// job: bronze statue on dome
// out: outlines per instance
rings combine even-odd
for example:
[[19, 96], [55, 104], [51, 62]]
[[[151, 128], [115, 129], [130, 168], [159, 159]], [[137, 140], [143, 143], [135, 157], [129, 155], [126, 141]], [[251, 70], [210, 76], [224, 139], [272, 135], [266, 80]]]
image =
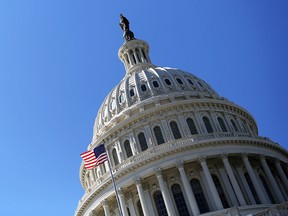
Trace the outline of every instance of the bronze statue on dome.
[[127, 42], [131, 40], [136, 39], [134, 38], [134, 34], [131, 30], [130, 32], [129, 24], [130, 24], [128, 19], [121, 14], [120, 15], [120, 22], [119, 24], [121, 28], [124, 32], [123, 37], [125, 40], [125, 42]]

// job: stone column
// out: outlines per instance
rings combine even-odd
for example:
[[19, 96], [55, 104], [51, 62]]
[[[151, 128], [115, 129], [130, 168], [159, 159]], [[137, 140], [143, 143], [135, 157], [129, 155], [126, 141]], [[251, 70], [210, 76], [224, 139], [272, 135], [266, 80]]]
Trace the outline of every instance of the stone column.
[[149, 216], [149, 209], [148, 209], [144, 194], [140, 177], [138, 177], [134, 179], [134, 181], [136, 185], [137, 189], [141, 204], [144, 215], [145, 216]]
[[275, 195], [276, 196], [279, 203], [281, 203], [285, 201], [285, 200], [282, 195], [281, 191], [278, 186], [270, 170], [270, 169], [267, 164], [265, 157], [262, 154], [260, 158], [261, 164], [265, 173], [268, 178], [269, 182], [271, 185], [273, 189], [273, 195]]
[[155, 170], [155, 171], [159, 184], [162, 194], [166, 208], [167, 212], [169, 216], [173, 216], [177, 215], [175, 211], [175, 208], [173, 207], [173, 203], [167, 187], [167, 186], [164, 181], [162, 174], [161, 169], [160, 169]]
[[155, 146], [155, 143], [153, 142], [152, 133], [149, 125], [146, 125], [144, 128], [147, 140], [147, 142], [148, 148], [152, 146]]
[[117, 154], [119, 159], [119, 163], [120, 163], [124, 160], [123, 153], [120, 142], [118, 139], [116, 142], [115, 140], [116, 151], [117, 149]]
[[101, 203], [103, 207], [105, 215], [106, 216], [110, 216], [110, 212], [108, 202], [105, 198]]
[[196, 200], [190, 184], [189, 183], [187, 176], [184, 169], [183, 163], [184, 162], [180, 161], [177, 163], [177, 167], [180, 173], [181, 179], [184, 186], [185, 192], [189, 202], [190, 207], [191, 207], [193, 214], [194, 215], [199, 215], [200, 213], [200, 211], [198, 207], [197, 202]]
[[199, 160], [203, 170], [204, 174], [209, 186], [210, 190], [212, 194], [211, 194], [216, 205], [217, 210], [220, 210], [224, 208], [219, 195], [216, 188], [210, 172], [207, 165], [206, 160], [203, 156], [200, 160]]
[[255, 174], [249, 161], [248, 158], [247, 154], [242, 154], [242, 158], [247, 171], [251, 179], [253, 185], [255, 189], [262, 204], [268, 204], [271, 202], [267, 200], [267, 194], [265, 194], [265, 192], [261, 190], [260, 183], [262, 183], [258, 181]]
[[286, 176], [280, 164], [280, 163], [279, 159], [276, 159], [275, 162], [275, 166], [277, 170], [277, 171], [280, 176], [283, 186], [287, 191], [288, 189], [288, 181]]
[[133, 196], [131, 192], [128, 192], [126, 195], [127, 200], [128, 204], [128, 207], [130, 211], [131, 216], [132, 215], [136, 215], [136, 213], [133, 201]]
[[256, 202], [252, 193], [249, 186], [243, 173], [243, 169], [239, 167], [236, 168], [236, 169], [241, 182], [242, 182], [243, 186], [244, 186], [244, 190], [246, 191], [248, 197], [247, 197], [250, 202], [249, 204], [254, 205], [256, 205]]
[[228, 158], [226, 154], [223, 154], [222, 156], [222, 160], [228, 175], [238, 200], [241, 206], [247, 205], [244, 197], [238, 183], [236, 179], [233, 171], [229, 162]]
[[129, 140], [131, 148], [133, 155], [137, 155], [139, 152], [136, 142], [135, 138], [133, 133], [130, 133], [129, 136]]
[[180, 125], [179, 125], [183, 132], [184, 137], [187, 137], [191, 135], [190, 130], [188, 128], [187, 122], [186, 122], [184, 117], [182, 116], [178, 116], [178, 118]]
[[127, 208], [126, 206], [125, 199], [122, 189], [120, 189], [122, 188], [118, 189], [119, 200], [121, 208], [123, 215], [124, 216], [128, 216]]
[[[169, 129], [168, 122], [167, 124], [166, 120], [161, 120], [161, 123], [163, 130], [162, 132], [165, 140], [168, 141], [174, 140], [173, 139]], [[166, 140], [165, 138], [166, 136]]]

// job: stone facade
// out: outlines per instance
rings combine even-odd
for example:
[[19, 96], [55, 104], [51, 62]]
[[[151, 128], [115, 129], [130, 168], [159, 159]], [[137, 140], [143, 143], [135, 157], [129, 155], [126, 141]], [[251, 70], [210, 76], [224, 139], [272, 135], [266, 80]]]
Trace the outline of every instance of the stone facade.
[[[126, 71], [126, 75], [114, 89], [107, 96], [99, 110], [95, 121], [93, 139], [87, 149], [93, 149], [104, 141], [110, 160], [113, 174], [117, 187], [120, 205], [124, 216], [140, 216], [167, 215], [171, 216], [200, 215], [242, 215], [255, 214], [265, 209], [275, 206], [288, 200], [288, 151], [281, 146], [265, 137], [258, 136], [257, 124], [251, 114], [241, 107], [218, 95], [206, 82], [191, 74], [174, 68], [160, 67], [153, 65], [149, 57], [149, 45], [144, 41], [135, 39], [127, 42], [119, 49], [118, 56], [123, 61]], [[80, 180], [85, 192], [78, 205], [75, 216], [105, 216], [120, 215], [107, 161], [92, 170], [86, 170], [82, 164], [80, 168]]]

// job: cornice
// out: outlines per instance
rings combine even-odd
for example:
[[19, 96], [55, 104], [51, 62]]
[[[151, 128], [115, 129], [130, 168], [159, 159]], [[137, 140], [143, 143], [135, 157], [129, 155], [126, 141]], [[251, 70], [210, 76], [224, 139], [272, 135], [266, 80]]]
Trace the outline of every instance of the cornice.
[[[146, 110], [140, 111], [139, 106], [133, 106], [128, 109], [124, 111], [114, 118], [101, 129], [95, 140], [92, 141], [90, 148], [94, 147], [104, 140], [107, 141], [111, 139], [114, 139], [119, 136], [122, 132], [134, 127], [139, 122], [143, 120], [152, 119], [157, 116], [173, 112], [178, 113], [181, 111], [197, 111], [212, 110], [226, 112], [232, 114], [238, 115], [250, 122], [255, 127], [258, 133], [256, 121], [248, 111], [241, 107], [231, 102], [222, 100], [210, 99], [200, 99], [194, 100], [175, 101], [159, 106], [155, 106]], [[154, 103], [154, 101], [150, 101], [150, 103]]]
[[[226, 146], [224, 150], [228, 150], [228, 146], [233, 146], [238, 145], [242, 147], [237, 150], [234, 149], [234, 152], [229, 151], [229, 154], [233, 153], [237, 154], [246, 153], [251, 153], [251, 149], [247, 148], [246, 152], [244, 146], [248, 147], [248, 146], [260, 148], [265, 149], [272, 154], [271, 150], [275, 151], [274, 152], [274, 156], [277, 152], [288, 159], [288, 152], [281, 146], [277, 144], [266, 138], [253, 135], [243, 137], [235, 136], [235, 133], [230, 133], [231, 137], [223, 136], [219, 136], [219, 135], [215, 138], [202, 139], [204, 136], [196, 138], [197, 137], [193, 137], [182, 139], [172, 141], [153, 148], [153, 149], [142, 152], [130, 158], [123, 162], [113, 169], [113, 175], [116, 182], [124, 178], [125, 178], [136, 170], [142, 168], [146, 167], [150, 167], [152, 163], [170, 158], [176, 154], [179, 154], [193, 150], [199, 150], [203, 148], [207, 148], [211, 147], [214, 149], [216, 145], [218, 146]], [[81, 216], [85, 209], [94, 198], [109, 187], [111, 187], [112, 181], [108, 174], [103, 177], [103, 182], [91, 189], [91, 191], [85, 194], [80, 201], [75, 216]], [[209, 155], [204, 155], [207, 157], [215, 155], [219, 155], [219, 157], [226, 152], [216, 153], [216, 152]], [[83, 172], [81, 177], [85, 177], [85, 172]]]

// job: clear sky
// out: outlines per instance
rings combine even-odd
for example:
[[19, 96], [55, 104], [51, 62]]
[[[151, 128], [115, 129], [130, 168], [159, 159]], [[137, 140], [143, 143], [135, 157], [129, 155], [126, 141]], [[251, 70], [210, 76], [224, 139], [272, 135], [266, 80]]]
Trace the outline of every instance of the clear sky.
[[214, 0], [152, 1], [127, 1], [67, 0], [0, 0], [0, 142], [1, 148], [0, 167], [0, 214], [12, 216], [73, 216], [79, 200], [84, 193], [79, 180], [80, 154], [85, 151], [92, 138], [94, 119], [103, 100], [113, 87], [123, 78], [125, 71], [122, 63], [117, 56], [118, 49], [123, 44], [122, 32], [119, 26], [119, 14], [123, 13], [130, 21], [130, 27], [136, 38], [143, 39], [149, 43], [151, 60], [155, 65], [179, 68], [192, 73], [206, 81], [221, 95], [248, 110], [257, 121], [260, 135], [265, 136], [287, 148], [288, 144], [287, 121], [288, 123], [287, 100], [288, 86], [287, 82], [288, 56], [288, 1], [249, 0], [235, 1]]

